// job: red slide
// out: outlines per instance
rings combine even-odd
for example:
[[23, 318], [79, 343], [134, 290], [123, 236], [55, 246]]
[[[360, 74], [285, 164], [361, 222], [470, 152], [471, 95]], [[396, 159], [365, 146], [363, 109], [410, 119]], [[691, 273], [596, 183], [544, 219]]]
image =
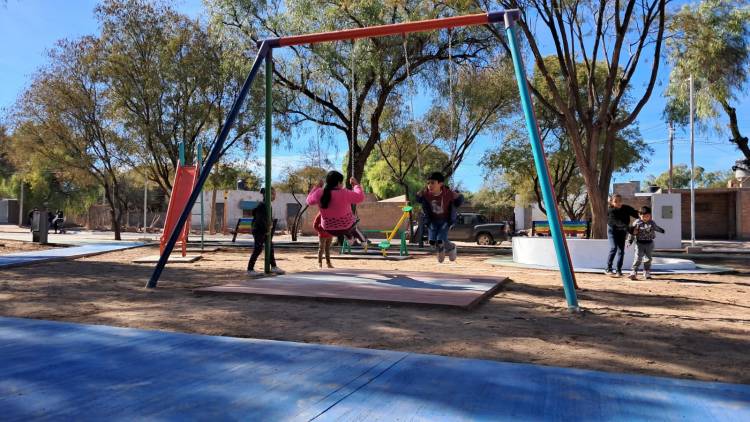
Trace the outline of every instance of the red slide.
[[[163, 253], [164, 248], [176, 225], [182, 213], [197, 182], [198, 174], [197, 166], [184, 166], [178, 165], [176, 175], [174, 180], [164, 227], [160, 242], [160, 253]], [[186, 249], [191, 220], [189, 216], [177, 241], [182, 241], [182, 256], [186, 256]]]

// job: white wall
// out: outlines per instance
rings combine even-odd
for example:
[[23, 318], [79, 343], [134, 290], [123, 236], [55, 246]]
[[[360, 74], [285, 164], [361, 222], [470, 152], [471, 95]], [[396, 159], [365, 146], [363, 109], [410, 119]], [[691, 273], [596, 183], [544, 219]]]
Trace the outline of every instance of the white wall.
[[[681, 248], [682, 233], [681, 214], [681, 194], [675, 193], [672, 194], [664, 193], [653, 194], [651, 198], [652, 202], [652, 216], [655, 222], [667, 232], [665, 234], [657, 233], [655, 240], [655, 247], [659, 249], [677, 249]], [[671, 206], [671, 218], [667, 215]]]
[[[226, 202], [228, 220], [227, 221], [227, 226], [233, 229], [238, 219], [243, 216], [243, 211], [240, 207], [240, 201], [262, 201], [262, 195], [257, 191], [228, 190]], [[277, 229], [287, 229], [287, 204], [296, 203], [292, 195], [288, 193], [277, 193], [276, 200], [272, 202], [272, 206], [274, 217], [278, 219]], [[203, 194], [204, 210], [204, 221], [206, 226], [208, 226], [212, 210], [211, 205], [212, 191], [205, 191]], [[192, 210], [192, 215], [191, 226], [194, 228], [200, 228], [200, 196]], [[224, 195], [224, 191], [220, 190], [216, 192], [216, 204], [225, 202]], [[297, 195], [297, 197], [304, 205], [305, 195]]]

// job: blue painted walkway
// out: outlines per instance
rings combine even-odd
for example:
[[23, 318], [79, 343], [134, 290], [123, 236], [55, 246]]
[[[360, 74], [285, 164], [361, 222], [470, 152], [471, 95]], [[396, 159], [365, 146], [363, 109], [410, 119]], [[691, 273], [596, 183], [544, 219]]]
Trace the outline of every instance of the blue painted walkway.
[[524, 421], [537, 420], [618, 420], [623, 421], [654, 420], [735, 421], [750, 420], [750, 386], [692, 381], [424, 355], [406, 353], [305, 344], [183, 334], [0, 317], [0, 407], [3, 420], [174, 420], [342, 420], [346, 421], [383, 420], [431, 421], [448, 420]]
[[72, 259], [120, 250], [128, 249], [145, 245], [141, 242], [121, 242], [108, 242], [84, 244], [76, 246], [55, 248], [44, 250], [14, 253], [4, 255], [0, 256], [0, 268], [4, 268], [29, 265], [35, 263]]

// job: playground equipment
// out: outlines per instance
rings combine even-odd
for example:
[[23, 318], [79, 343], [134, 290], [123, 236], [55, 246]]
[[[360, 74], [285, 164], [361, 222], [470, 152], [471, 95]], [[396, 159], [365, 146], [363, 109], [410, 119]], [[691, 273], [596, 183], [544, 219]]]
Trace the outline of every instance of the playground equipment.
[[[179, 230], [188, 220], [191, 210], [190, 206], [198, 197], [212, 167], [218, 160], [221, 151], [240, 110], [245, 101], [251, 85], [261, 67], [265, 62], [265, 185], [267, 213], [271, 217], [272, 145], [272, 120], [273, 50], [277, 48], [335, 41], [398, 35], [404, 36], [408, 33], [477, 25], [489, 25], [504, 22], [508, 42], [507, 46], [512, 58], [517, 83], [543, 199], [550, 225], [550, 229], [562, 278], [565, 295], [570, 310], [579, 310], [575, 289], [575, 278], [553, 190], [548, 167], [535, 116], [517, 36], [517, 21], [522, 18], [518, 9], [469, 15], [360, 28], [329, 32], [267, 39], [258, 41], [259, 51], [247, 77], [214, 144], [201, 172], [197, 184], [178, 219], [176, 226], [165, 247], [147, 286], [151, 289], [155, 287], [171, 252], [179, 237]], [[265, 250], [265, 272], [270, 274], [270, 241]]]
[[234, 233], [232, 238], [232, 242], [235, 242], [236, 238], [239, 233], [248, 234], [252, 233], [253, 224], [254, 220], [253, 218], [239, 218], [234, 229]]
[[198, 170], [198, 166], [184, 166], [178, 163], [169, 203], [163, 232], [160, 241], [160, 252], [162, 256], [164, 255], [171, 237], [176, 235], [175, 244], [177, 240], [181, 241], [182, 257], [186, 256], [188, 236], [190, 227], [190, 216], [182, 223], [180, 216], [184, 209], [190, 211], [195, 200], [191, 200], [191, 195], [197, 184]]
[[[408, 249], [406, 239], [406, 231], [400, 229], [403, 224], [407, 219], [413, 209], [411, 206], [407, 205], [402, 208], [403, 212], [393, 229], [389, 230], [363, 230], [363, 233], [368, 234], [384, 234], [387, 238], [377, 244], [385, 258], [388, 250], [391, 246], [391, 242], [397, 233], [400, 238], [399, 256], [408, 256]], [[341, 246], [340, 253], [351, 253], [351, 246], [347, 239], [344, 239]], [[366, 253], [368, 250], [369, 244], [364, 244], [363, 247]]]

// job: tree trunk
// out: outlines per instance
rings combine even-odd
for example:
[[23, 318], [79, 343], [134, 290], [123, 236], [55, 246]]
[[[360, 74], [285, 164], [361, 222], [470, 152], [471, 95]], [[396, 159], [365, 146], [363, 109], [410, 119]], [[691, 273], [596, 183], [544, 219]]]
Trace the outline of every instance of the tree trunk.
[[587, 186], [587, 192], [592, 216], [591, 229], [591, 238], [598, 239], [603, 239], [607, 237], [607, 206], [606, 193], [600, 193], [598, 186]]
[[210, 235], [214, 235], [216, 233], [215, 229], [216, 217], [216, 189], [213, 189], [212, 191], [211, 204], [211, 208], [210, 206], [211, 213], [209, 225], [209, 233]]
[[120, 229], [121, 212], [118, 219], [115, 203], [115, 199], [111, 191], [109, 184], [105, 184], [105, 198], [107, 202], [110, 207], [110, 211], [111, 227], [114, 233], [114, 240], [121, 240], [121, 227]]
[[732, 136], [730, 142], [734, 143], [743, 154], [745, 157], [745, 161], [750, 160], [750, 148], [748, 145], [748, 138], [742, 136], [739, 130], [738, 122], [736, 114], [736, 109], [728, 104], [728, 102], [721, 102], [721, 104], [728, 116], [730, 121], [729, 126]]
[[297, 240], [297, 235], [299, 232], [299, 226], [301, 222], [301, 219], [303, 215], [308, 208], [308, 205], [304, 204], [306, 205], [300, 209], [300, 210], [295, 217], [293, 224], [293, 232], [292, 236], [293, 236], [292, 240], [295, 241]]

